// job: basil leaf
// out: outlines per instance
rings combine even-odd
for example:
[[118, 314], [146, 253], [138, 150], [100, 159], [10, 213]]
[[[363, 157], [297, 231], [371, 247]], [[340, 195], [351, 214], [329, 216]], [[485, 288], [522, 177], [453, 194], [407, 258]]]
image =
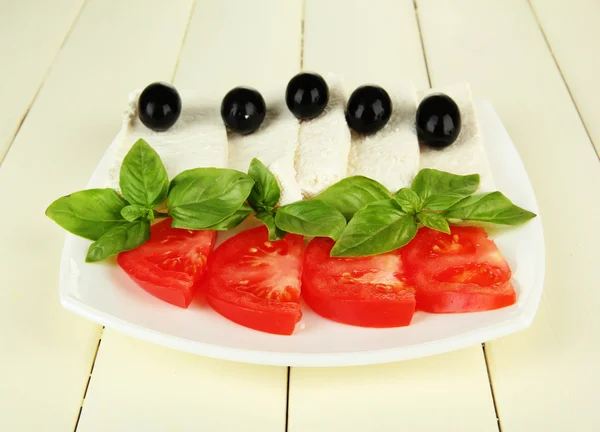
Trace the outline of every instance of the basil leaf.
[[243, 204], [242, 206], [231, 215], [227, 217], [218, 223], [214, 225], [204, 228], [204, 229], [208, 230], [225, 231], [234, 228], [243, 222], [253, 211], [251, 207], [247, 204]]
[[402, 210], [407, 213], [413, 215], [421, 211], [423, 203], [420, 197], [412, 189], [408, 188], [402, 188], [395, 194], [394, 198]]
[[141, 219], [151, 221], [155, 219], [154, 211], [143, 206], [136, 205], [130, 205], [125, 207], [121, 210], [121, 214], [124, 219], [131, 222]]
[[425, 211], [417, 214], [418, 220], [425, 226], [435, 230], [450, 234], [450, 228], [448, 223], [446, 219], [442, 216], [436, 213], [432, 212]]
[[130, 203], [152, 208], [156, 207], [164, 202], [167, 196], [169, 184], [166, 170], [157, 152], [143, 139], [139, 139], [131, 148], [124, 159], [120, 171], [120, 186], [122, 194]]
[[262, 162], [255, 158], [251, 162], [248, 172], [248, 174], [255, 182], [251, 192], [248, 198], [248, 202], [252, 208], [258, 210], [270, 211], [279, 201], [281, 192], [277, 180], [273, 174]]
[[46, 210], [45, 214], [64, 229], [78, 236], [92, 240], [96, 240], [113, 227], [126, 223], [119, 212], [129, 204], [112, 189], [87, 189], [62, 197], [53, 202]]
[[117, 226], [113, 228], [102, 236], [89, 247], [85, 262], [98, 262], [110, 256], [115, 255], [121, 252], [133, 249], [145, 243], [150, 237], [150, 221], [140, 220], [133, 222], [129, 222], [125, 224]]
[[279, 208], [275, 217], [276, 226], [284, 231], [300, 235], [324, 237], [329, 237], [336, 240], [346, 225], [346, 220], [342, 214], [334, 208], [323, 201], [315, 200], [307, 200], [305, 201], [299, 201]]
[[185, 171], [176, 176], [171, 183], [168, 199], [169, 212], [173, 218], [172, 226], [176, 228], [197, 229], [206, 229], [217, 224], [235, 213], [244, 203], [252, 189], [254, 182], [249, 176], [241, 172], [229, 169], [209, 168], [197, 168]]
[[462, 200], [441, 214], [448, 219], [456, 219], [464, 221], [478, 221], [506, 225], [519, 225], [535, 217], [535, 214], [519, 207], [515, 205], [505, 196], [500, 192], [493, 192], [488, 194], [471, 196]]
[[353, 176], [341, 180], [328, 188], [314, 198], [325, 202], [342, 213], [347, 220], [351, 219], [355, 213], [369, 203], [391, 198], [391, 194], [387, 188], [376, 181], [363, 176]]
[[256, 218], [262, 221], [267, 228], [269, 233], [269, 241], [275, 241], [283, 239], [286, 234], [286, 232], [278, 228], [275, 223], [275, 215], [273, 211], [267, 211], [269, 212], [263, 211], [265, 212], [260, 212], [255, 215]]
[[420, 196], [423, 201], [423, 207], [432, 210], [445, 210], [464, 198], [474, 193], [478, 189], [480, 180], [479, 174], [468, 175], [466, 176], [457, 175], [433, 169], [421, 169], [412, 182], [411, 188]]
[[342, 233], [331, 251], [331, 256], [338, 257], [354, 257], [375, 255], [395, 250], [411, 241], [417, 233], [417, 225], [414, 217], [398, 209], [392, 199], [389, 199], [369, 204], [356, 213]]

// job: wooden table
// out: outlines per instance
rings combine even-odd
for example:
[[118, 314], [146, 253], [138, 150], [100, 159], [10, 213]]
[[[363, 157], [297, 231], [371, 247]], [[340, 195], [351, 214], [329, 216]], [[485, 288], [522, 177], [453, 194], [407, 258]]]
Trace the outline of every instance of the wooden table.
[[[5, 431], [346, 431], [596, 431], [600, 363], [600, 165], [597, 154], [600, 149], [600, 26], [600, 3], [593, 0], [562, 1], [398, 0], [196, 0], [3, 0], [0, 4], [0, 193], [3, 198], [0, 273], [0, 430]], [[538, 314], [530, 330], [446, 355], [380, 366], [325, 369], [266, 367], [219, 361], [181, 353], [135, 340], [75, 316], [59, 306], [57, 280], [64, 233], [43, 215], [45, 207], [56, 197], [81, 188], [118, 129], [129, 91], [155, 80], [173, 80], [176, 86], [222, 95], [234, 85], [245, 84], [261, 88], [283, 83], [301, 69], [342, 74], [349, 89], [368, 81], [391, 87], [397, 80], [411, 80], [422, 88], [468, 80], [477, 98], [491, 99], [519, 150], [539, 199], [547, 246], [546, 286]]]

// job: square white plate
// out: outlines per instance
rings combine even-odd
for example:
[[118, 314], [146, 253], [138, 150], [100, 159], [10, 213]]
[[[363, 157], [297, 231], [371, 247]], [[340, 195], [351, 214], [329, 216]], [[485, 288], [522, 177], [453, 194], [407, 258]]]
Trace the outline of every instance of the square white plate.
[[[149, 295], [126, 276], [113, 260], [97, 264], [86, 264], [84, 260], [90, 242], [69, 234], [66, 239], [61, 264], [60, 297], [64, 307], [86, 318], [134, 337], [176, 349], [216, 358], [259, 364], [299, 366], [337, 366], [371, 364], [415, 358], [450, 351], [486, 341], [524, 329], [532, 323], [542, 292], [545, 267], [545, 250], [540, 216], [523, 226], [490, 233], [512, 268], [514, 285], [517, 292], [517, 304], [495, 311], [440, 316], [417, 311], [409, 327], [386, 329], [370, 329], [344, 325], [321, 318], [303, 305], [303, 319], [292, 336], [270, 335], [242, 327], [221, 317], [199, 298], [186, 310], [171, 306]], [[499, 190], [520, 206], [539, 214], [538, 208], [530, 182], [515, 147], [490, 103], [484, 101], [477, 104], [478, 115], [491, 168]], [[87, 187], [105, 187], [108, 169], [114, 152], [113, 144], [101, 160]]]

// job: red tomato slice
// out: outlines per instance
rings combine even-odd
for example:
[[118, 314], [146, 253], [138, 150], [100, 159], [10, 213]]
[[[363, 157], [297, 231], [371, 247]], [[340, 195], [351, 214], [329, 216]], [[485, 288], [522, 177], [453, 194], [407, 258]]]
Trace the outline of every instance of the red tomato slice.
[[394, 327], [410, 325], [415, 309], [415, 291], [404, 276], [402, 261], [399, 251], [369, 257], [353, 258], [334, 258], [329, 256], [334, 243], [331, 239], [324, 238], [314, 238], [306, 249], [302, 279], [302, 296], [310, 307], [317, 313], [323, 317], [347, 324], [366, 327]]
[[269, 241], [267, 228], [262, 226], [241, 233], [227, 240], [216, 249], [209, 262], [210, 267], [205, 285], [208, 301], [215, 311], [234, 322], [247, 327], [269, 333], [288, 335], [292, 333], [296, 324], [302, 317], [299, 303], [300, 281], [304, 243], [302, 236], [287, 234], [284, 239], [274, 242]]
[[427, 228], [421, 228], [414, 239], [400, 250], [408, 271], [416, 287], [417, 309], [437, 313], [454, 313], [480, 311], [496, 309], [514, 304], [516, 300], [516, 294], [512, 285], [510, 267], [492, 240], [488, 239], [487, 233], [482, 228], [470, 227], [451, 227], [451, 234], [446, 234]]
[[117, 262], [126, 273], [140, 286], [155, 297], [177, 306], [187, 308], [191, 302], [197, 290], [200, 281], [207, 268], [207, 260], [213, 249], [216, 235], [216, 231], [195, 231], [171, 227], [170, 218], [151, 226], [151, 235], [149, 240], [141, 246], [131, 251], [123, 252], [118, 255]]

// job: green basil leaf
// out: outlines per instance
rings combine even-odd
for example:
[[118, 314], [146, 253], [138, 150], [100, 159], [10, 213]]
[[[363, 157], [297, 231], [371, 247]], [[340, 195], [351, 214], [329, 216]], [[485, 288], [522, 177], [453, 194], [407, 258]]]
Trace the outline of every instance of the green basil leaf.
[[153, 210], [142, 206], [133, 204], [125, 207], [121, 210], [121, 214], [124, 219], [131, 222], [137, 220], [142, 219], [150, 221], [154, 220], [155, 216]]
[[471, 196], [462, 200], [441, 214], [448, 219], [455, 219], [465, 221], [478, 221], [504, 225], [519, 225], [535, 217], [535, 214], [519, 207], [515, 205], [506, 197], [500, 192], [493, 192], [488, 194]]
[[328, 188], [314, 198], [325, 202], [336, 209], [343, 214], [346, 219], [350, 220], [354, 215], [358, 211], [369, 203], [391, 198], [391, 194], [387, 188], [376, 181], [363, 176], [353, 176], [341, 180]]
[[421, 211], [423, 203], [418, 194], [409, 188], [402, 188], [395, 194], [394, 198], [402, 210], [406, 213], [413, 215]]
[[300, 235], [324, 237], [329, 237], [336, 240], [346, 225], [346, 218], [337, 210], [323, 201], [317, 200], [307, 200], [305, 201], [299, 201], [279, 208], [276, 215], [275, 220], [276, 225], [284, 231]]
[[143, 139], [139, 139], [131, 148], [125, 157], [120, 170], [120, 185], [121, 191], [125, 198], [132, 204], [136, 204], [150, 208], [154, 208], [163, 203], [167, 196], [169, 184], [167, 172], [157, 152]]
[[278, 228], [275, 223], [275, 215], [273, 211], [265, 211], [257, 213], [255, 217], [263, 222], [268, 229], [269, 235], [269, 241], [275, 241], [280, 240], [284, 238], [287, 233]]
[[331, 251], [331, 256], [338, 257], [347, 257], [370, 256], [392, 251], [404, 246], [412, 240], [416, 234], [417, 228], [415, 217], [400, 210], [396, 207], [393, 198], [369, 204], [356, 213], [342, 233]]
[[114, 227], [103, 235], [89, 247], [85, 262], [97, 262], [118, 253], [136, 248], [146, 242], [150, 237], [150, 222], [145, 220], [139, 220]]
[[229, 169], [209, 168], [198, 168], [185, 171], [176, 176], [171, 183], [168, 199], [169, 212], [173, 218], [172, 227], [190, 229], [206, 229], [217, 224], [235, 213], [245, 202], [252, 189], [254, 182], [249, 176], [241, 172]]
[[417, 214], [418, 220], [425, 226], [435, 230], [450, 234], [450, 229], [449, 225], [447, 221], [444, 217], [437, 213], [426, 211], [424, 211]]
[[250, 206], [258, 211], [269, 211], [276, 206], [279, 201], [281, 193], [280, 188], [276, 179], [272, 172], [260, 161], [258, 159], [254, 158], [251, 162], [248, 172], [248, 174], [255, 182], [252, 190], [248, 198], [248, 202]]
[[208, 230], [225, 231], [234, 228], [243, 222], [253, 211], [251, 207], [247, 204], [243, 204], [242, 206], [231, 215], [227, 217], [218, 223], [214, 225], [204, 228], [204, 229]]
[[423, 201], [423, 207], [432, 210], [445, 210], [464, 198], [474, 193], [478, 189], [480, 180], [479, 174], [468, 175], [464, 176], [449, 173], [433, 169], [421, 169], [412, 182], [411, 188], [420, 196]]
[[92, 240], [96, 240], [108, 231], [114, 227], [126, 223], [121, 214], [121, 210], [129, 204], [112, 189], [90, 189], [73, 193], [56, 200], [47, 208], [45, 214], [64, 229], [78, 236]]

